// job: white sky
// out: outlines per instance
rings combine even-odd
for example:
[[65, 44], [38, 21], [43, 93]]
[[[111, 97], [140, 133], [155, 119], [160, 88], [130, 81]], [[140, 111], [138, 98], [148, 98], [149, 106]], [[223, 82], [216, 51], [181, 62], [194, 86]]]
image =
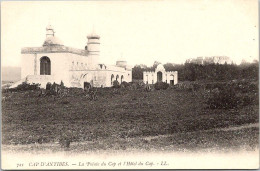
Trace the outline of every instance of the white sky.
[[238, 64], [244, 58], [250, 61], [258, 58], [258, 0], [176, 0], [168, 1], [158, 0], [156, 1], [82, 1], [75, 2], [61, 1], [53, 2], [55, 1], [3, 2], [1, 4], [1, 52], [2, 66], [20, 66], [20, 53], [22, 47], [41, 47], [45, 38], [45, 28], [50, 21], [56, 32], [56, 36], [60, 38], [66, 46], [83, 49], [86, 44], [87, 40], [86, 36], [92, 32], [94, 25], [95, 32], [101, 36], [101, 51], [100, 62], [108, 64], [115, 64], [115, 61], [123, 56], [130, 65], [141, 64], [152, 65], [155, 60], [164, 63], [168, 62], [177, 63], [184, 63], [186, 59], [199, 56], [228, 56]]

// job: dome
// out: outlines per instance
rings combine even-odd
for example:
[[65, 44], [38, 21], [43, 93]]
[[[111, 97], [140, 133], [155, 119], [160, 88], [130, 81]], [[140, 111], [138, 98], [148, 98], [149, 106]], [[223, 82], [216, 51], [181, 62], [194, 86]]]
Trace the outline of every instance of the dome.
[[93, 29], [92, 33], [87, 36], [88, 39], [99, 39], [101, 37], [95, 33]]
[[118, 61], [116, 61], [116, 66], [122, 67], [126, 67], [127, 66], [127, 62], [122, 60]]
[[63, 45], [62, 41], [58, 38], [54, 36], [50, 37], [46, 37], [45, 42], [44, 40], [43, 46], [63, 46]]
[[86, 37], [89, 39], [99, 39], [101, 37], [99, 35], [95, 34], [90, 34]]
[[53, 30], [53, 29], [52, 25], [49, 24], [46, 28], [46, 30]]
[[161, 71], [165, 71], [165, 69], [162, 64], [159, 64], [156, 69], [157, 70]]

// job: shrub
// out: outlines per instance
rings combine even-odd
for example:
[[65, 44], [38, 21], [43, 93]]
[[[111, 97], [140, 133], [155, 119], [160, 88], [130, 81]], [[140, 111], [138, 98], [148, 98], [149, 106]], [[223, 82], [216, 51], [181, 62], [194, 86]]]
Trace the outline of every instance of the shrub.
[[248, 80], [240, 80], [242, 81], [231, 82], [230, 85], [233, 86], [235, 90], [243, 93], [254, 92], [258, 92], [258, 84], [250, 81]]
[[51, 87], [52, 85], [49, 81], [46, 85], [46, 90], [51, 90]]
[[145, 88], [146, 91], [149, 92], [152, 90], [151, 86], [150, 85], [146, 85]]
[[130, 84], [124, 81], [121, 83], [121, 87], [128, 87]]
[[63, 81], [61, 80], [60, 86], [63, 88], [65, 87]]
[[84, 82], [84, 90], [86, 90], [92, 88], [91, 83], [87, 82]]
[[[207, 101], [208, 107], [212, 109], [232, 109], [238, 107], [239, 104], [241, 104], [241, 98], [237, 96], [235, 91], [232, 87], [226, 86], [221, 89], [219, 89], [217, 88], [212, 91]], [[214, 91], [215, 90], [217, 91]]]
[[84, 90], [81, 88], [72, 87], [70, 88], [66, 88], [69, 93], [74, 96], [79, 96], [84, 95]]
[[15, 88], [9, 89], [12, 91], [25, 91], [32, 90], [36, 90], [40, 89], [40, 84], [34, 84], [36, 83], [30, 84], [26, 82], [23, 82], [23, 83], [19, 85]]
[[166, 90], [169, 86], [170, 85], [164, 82], [157, 82], [156, 84], [155, 82], [154, 88], [157, 90], [162, 90], [160, 89]]
[[114, 81], [113, 82], [113, 88], [120, 88], [119, 82], [116, 80]]
[[202, 87], [203, 86], [197, 83], [196, 83], [192, 84], [193, 89], [192, 87], [193, 91], [199, 91]]
[[133, 82], [129, 82], [129, 87], [128, 85], [129, 88], [134, 90], [138, 89], [142, 89], [145, 88], [145, 83], [142, 81], [135, 81]]

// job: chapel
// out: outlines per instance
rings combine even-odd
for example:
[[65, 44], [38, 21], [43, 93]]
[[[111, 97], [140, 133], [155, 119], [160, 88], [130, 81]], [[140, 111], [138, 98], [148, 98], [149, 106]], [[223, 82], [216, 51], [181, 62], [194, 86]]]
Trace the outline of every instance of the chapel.
[[90, 83], [93, 87], [110, 87], [113, 85], [113, 81], [116, 80], [121, 84], [123, 81], [130, 82], [132, 81], [132, 68], [128, 66], [126, 61], [123, 60], [117, 61], [115, 65], [107, 65], [99, 63], [100, 53], [100, 36], [93, 32], [87, 36], [87, 43], [83, 49], [78, 49], [66, 46], [63, 43], [55, 34], [55, 32], [52, 26], [48, 25], [46, 28], [46, 37], [41, 47], [26, 47], [22, 48], [21, 53], [22, 54], [21, 75], [22, 79], [13, 86], [20, 84], [25, 81], [29, 83], [40, 83], [42, 88], [45, 88], [47, 83], [59, 83], [63, 82], [66, 87], [75, 87], [84, 88], [85, 85]]
[[165, 82], [171, 85], [174, 85], [178, 83], [178, 72], [176, 71], [166, 71], [163, 65], [161, 64], [160, 64], [156, 67], [155, 71], [147, 71], [143, 72], [143, 82], [146, 84], [155, 84], [157, 82]]

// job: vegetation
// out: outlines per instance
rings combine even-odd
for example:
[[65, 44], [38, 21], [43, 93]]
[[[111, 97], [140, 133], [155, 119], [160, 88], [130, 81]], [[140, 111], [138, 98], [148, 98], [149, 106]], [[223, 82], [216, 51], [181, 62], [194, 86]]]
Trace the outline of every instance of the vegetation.
[[10, 91], [20, 91], [35, 90], [39, 90], [40, 88], [40, 84], [34, 84], [36, 83], [30, 84], [26, 82], [23, 82], [23, 83], [19, 85], [15, 88], [7, 89]]
[[158, 82], [154, 84], [154, 88], [157, 90], [166, 90], [169, 86], [170, 85], [164, 82]]
[[[233, 64], [226, 64], [222, 65], [218, 64], [204, 64], [204, 65], [188, 63], [182, 64], [178, 64], [174, 65], [170, 63], [164, 64], [166, 71], [178, 71], [178, 77], [179, 81], [198, 81], [207, 80], [214, 81], [212, 80], [223, 81], [239, 79], [252, 79], [257, 80], [258, 78], [259, 64], [256, 60], [254, 63], [243, 63], [239, 65]], [[153, 66], [149, 67], [148, 67], [144, 65], [136, 65], [133, 69], [133, 79], [143, 79], [143, 71], [155, 71], [156, 66], [160, 63], [156, 61]]]
[[[88, 143], [87, 147], [81, 147], [88, 150], [92, 147], [98, 149], [123, 149], [140, 146], [147, 148], [166, 148], [173, 145], [180, 148], [186, 145], [190, 148], [197, 148], [199, 143], [201, 148], [224, 142], [224, 146], [228, 146], [230, 142], [235, 142], [237, 146], [242, 143], [256, 142], [252, 145], [257, 145], [258, 135], [258, 129], [250, 129], [251, 134], [245, 135], [248, 130], [240, 130], [241, 134], [237, 135], [235, 131], [225, 133], [217, 130], [218, 129], [241, 125], [259, 123], [258, 86], [258, 82], [245, 81], [243, 82], [213, 82], [209, 83], [197, 82], [186, 82], [164, 90], [150, 91], [145, 91], [145, 86], [139, 82], [130, 83], [128, 87], [115, 89], [111, 88], [101, 88], [97, 89], [98, 100], [94, 101], [89, 101], [83, 93], [83, 89], [70, 88], [70, 93], [62, 98], [53, 98], [52, 96], [40, 97], [32, 90], [17, 92], [4, 92], [3, 97], [10, 96], [12, 97], [2, 102], [2, 121], [3, 127], [2, 144], [20, 144], [51, 143], [58, 142], [62, 147], [73, 148], [72, 144], [76, 142], [84, 142]], [[227, 102], [222, 99], [223, 103], [213, 107], [216, 100], [212, 99], [212, 93], [216, 93], [216, 88], [220, 92], [225, 91], [226, 93], [230, 91], [227, 87], [232, 84], [235, 93], [231, 92], [226, 95], [213, 96], [213, 97], [226, 99], [229, 95], [231, 99], [237, 96], [243, 99], [243, 104], [240, 102], [234, 106], [235, 100], [231, 100], [227, 105], [222, 105]], [[145, 139], [151, 135], [156, 139], [150, 142]], [[168, 138], [155, 138], [162, 135], [170, 135]], [[201, 131], [210, 131], [205, 133], [201, 136]], [[235, 141], [243, 137], [243, 141]], [[130, 142], [128, 138], [134, 139]], [[226, 87], [222, 89], [218, 87]], [[249, 99], [253, 99], [246, 102]]]
[[124, 81], [123, 81], [120, 86], [125, 88], [129, 86], [130, 84]]
[[116, 80], [114, 80], [113, 83], [113, 88], [120, 88], [120, 85], [118, 81]]
[[243, 81], [244, 82], [238, 82], [221, 85], [223, 86], [212, 90], [210, 95], [206, 103], [210, 106], [208, 107], [214, 109], [220, 108], [218, 109], [232, 109], [236, 108], [240, 106], [244, 106], [253, 104], [258, 105], [258, 87], [257, 83], [251, 83]]

